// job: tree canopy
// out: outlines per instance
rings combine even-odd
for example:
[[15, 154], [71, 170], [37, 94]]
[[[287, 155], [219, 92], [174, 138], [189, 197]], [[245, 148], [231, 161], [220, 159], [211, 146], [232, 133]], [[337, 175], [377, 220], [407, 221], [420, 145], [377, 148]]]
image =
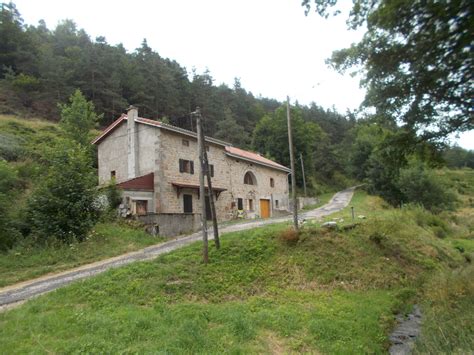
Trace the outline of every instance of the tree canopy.
[[[415, 131], [425, 140], [441, 138], [454, 131], [466, 131], [474, 128], [474, 118], [472, 104], [474, 93], [473, 77], [474, 69], [474, 57], [472, 53], [474, 22], [474, 3], [468, 0], [441, 1], [429, 0], [354, 0], [347, 24], [353, 29], [366, 25], [366, 32], [362, 40], [348, 48], [339, 50], [333, 53], [330, 63], [338, 70], [342, 71], [355, 67], [365, 73], [362, 83], [367, 89], [364, 106], [375, 107], [378, 113], [386, 115], [406, 128]], [[303, 0], [302, 4], [306, 7], [306, 14], [313, 8], [321, 15], [327, 17], [331, 9], [337, 4], [337, 0]]]

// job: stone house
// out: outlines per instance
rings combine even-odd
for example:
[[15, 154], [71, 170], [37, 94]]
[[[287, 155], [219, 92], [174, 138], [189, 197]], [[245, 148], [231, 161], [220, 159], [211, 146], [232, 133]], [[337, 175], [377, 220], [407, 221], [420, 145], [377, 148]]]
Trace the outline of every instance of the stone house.
[[[202, 199], [199, 195], [199, 164], [196, 133], [161, 122], [139, 117], [136, 109], [131, 107], [128, 111], [111, 124], [92, 142], [98, 146], [98, 166], [99, 184], [104, 185], [114, 177], [119, 187], [123, 190], [124, 204], [129, 207], [132, 214], [144, 215], [157, 214], [191, 214], [200, 212]], [[288, 177], [289, 169], [256, 153], [243, 150], [217, 139], [205, 137], [206, 146], [212, 179], [218, 221], [233, 219], [241, 214], [247, 218], [261, 217], [266, 218], [274, 216], [288, 210]], [[209, 202], [205, 196], [207, 208]]]

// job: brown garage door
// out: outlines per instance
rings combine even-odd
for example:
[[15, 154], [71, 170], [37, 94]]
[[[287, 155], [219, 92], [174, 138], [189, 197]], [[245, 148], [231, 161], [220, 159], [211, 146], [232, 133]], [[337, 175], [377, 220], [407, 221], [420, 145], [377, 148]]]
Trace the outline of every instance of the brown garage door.
[[262, 199], [260, 201], [260, 210], [261, 218], [269, 218], [270, 216], [270, 200]]

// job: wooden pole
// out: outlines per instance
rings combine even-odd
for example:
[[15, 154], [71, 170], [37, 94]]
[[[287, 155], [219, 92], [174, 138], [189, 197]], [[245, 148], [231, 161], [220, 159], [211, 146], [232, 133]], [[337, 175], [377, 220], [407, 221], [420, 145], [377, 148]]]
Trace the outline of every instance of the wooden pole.
[[[210, 204], [211, 216], [212, 214], [213, 228], [214, 240], [216, 249], [220, 249], [220, 242], [217, 222], [217, 218], [214, 200], [213, 195], [212, 185], [208, 159], [207, 154], [205, 147], [205, 139], [204, 130], [201, 126], [200, 130], [201, 140], [204, 146], [203, 156], [204, 162], [204, 172], [207, 178], [208, 190], [208, 196]], [[202, 119], [200, 122], [202, 123]]]
[[204, 144], [202, 132], [202, 127], [200, 109], [201, 108], [197, 107], [195, 113], [197, 121], [197, 135], [199, 154], [200, 167], [199, 174], [199, 180], [200, 184], [199, 188], [201, 203], [201, 219], [203, 242], [203, 261], [206, 265], [208, 262], [208, 242], [207, 221], [205, 199], [206, 193], [205, 195], [204, 176], [205, 169], [204, 158]]
[[306, 198], [307, 194], [306, 185], [305, 177], [305, 173], [304, 166], [303, 157], [302, 153], [300, 153], [300, 157], [302, 172], [303, 181], [304, 189], [304, 195]]
[[297, 232], [298, 228], [297, 205], [296, 188], [295, 169], [294, 154], [293, 150], [292, 133], [291, 124], [290, 109], [289, 98], [287, 95], [287, 112], [288, 130], [289, 148], [291, 168], [292, 191], [293, 209], [293, 216], [294, 228]]

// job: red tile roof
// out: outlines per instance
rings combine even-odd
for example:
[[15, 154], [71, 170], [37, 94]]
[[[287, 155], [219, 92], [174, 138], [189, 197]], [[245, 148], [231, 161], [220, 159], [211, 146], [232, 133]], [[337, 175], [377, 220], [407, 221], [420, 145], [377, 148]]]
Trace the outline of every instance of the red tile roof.
[[117, 187], [118, 187], [125, 190], [135, 190], [150, 191], [154, 191], [154, 173], [150, 173], [150, 174], [145, 175], [128, 180], [118, 184], [117, 183]]
[[273, 161], [264, 157], [257, 153], [252, 152], [240, 149], [235, 147], [227, 146], [225, 149], [230, 155], [235, 156], [241, 157], [242, 159], [249, 160], [254, 162], [259, 163], [284, 170], [286, 171], [290, 171], [288, 168]]
[[108, 135], [125, 120], [127, 119], [127, 115], [123, 114], [120, 117], [102, 131], [102, 133], [92, 141], [92, 144], [96, 144], [101, 140]]

